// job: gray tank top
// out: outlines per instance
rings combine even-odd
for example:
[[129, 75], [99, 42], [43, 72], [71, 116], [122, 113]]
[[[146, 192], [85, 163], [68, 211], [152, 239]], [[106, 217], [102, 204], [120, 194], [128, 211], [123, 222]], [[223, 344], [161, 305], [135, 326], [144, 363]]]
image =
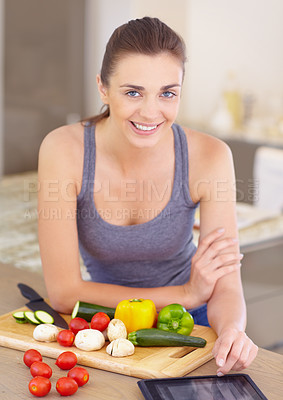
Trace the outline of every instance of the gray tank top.
[[197, 206], [191, 199], [188, 184], [188, 152], [186, 136], [182, 128], [175, 123], [173, 127], [175, 155], [175, 164], [174, 181], [170, 199], [164, 209], [152, 219], [144, 223], [125, 226], [120, 226], [109, 223], [97, 211], [94, 200], [95, 161], [96, 157], [95, 136], [95, 126], [87, 125], [84, 130], [84, 162], [82, 188], [77, 198], [77, 223], [80, 253], [92, 280], [96, 282], [116, 284], [133, 287], [152, 287], [182, 284], [189, 280], [191, 260], [196, 250], [192, 233], [195, 210]]

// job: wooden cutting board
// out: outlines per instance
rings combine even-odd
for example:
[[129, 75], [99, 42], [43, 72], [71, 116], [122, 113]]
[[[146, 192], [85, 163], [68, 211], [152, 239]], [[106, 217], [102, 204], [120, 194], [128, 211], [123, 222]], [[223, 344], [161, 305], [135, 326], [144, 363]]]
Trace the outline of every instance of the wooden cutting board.
[[[203, 348], [181, 347], [136, 347], [134, 355], [119, 358], [108, 355], [106, 351], [107, 342], [101, 350], [89, 352], [80, 350], [75, 347], [62, 347], [56, 342], [51, 343], [39, 342], [33, 339], [32, 335], [35, 326], [29, 323], [24, 324], [20, 324], [16, 322], [12, 315], [16, 311], [26, 311], [27, 307], [24, 307], [1, 316], [0, 317], [0, 345], [6, 347], [23, 351], [33, 348], [41, 352], [42, 355], [56, 359], [63, 351], [72, 350], [77, 356], [78, 360], [78, 364], [144, 379], [147, 378], [156, 378], [179, 377], [183, 376], [202, 365], [213, 358], [211, 351], [217, 336], [211, 328], [196, 325], [192, 332], [191, 336], [199, 336], [207, 340], [207, 345]], [[68, 323], [71, 319], [71, 315], [62, 315]]]

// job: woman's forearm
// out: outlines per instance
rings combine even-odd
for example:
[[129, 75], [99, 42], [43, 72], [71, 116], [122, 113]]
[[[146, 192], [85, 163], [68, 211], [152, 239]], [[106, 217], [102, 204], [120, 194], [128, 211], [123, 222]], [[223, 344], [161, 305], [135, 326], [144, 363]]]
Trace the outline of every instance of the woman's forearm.
[[223, 329], [230, 328], [236, 329], [240, 331], [244, 331], [246, 326], [246, 307], [244, 298], [241, 292], [237, 290], [229, 290], [216, 293], [214, 293], [210, 299], [207, 304], [207, 308], [208, 320], [211, 326], [219, 336]]
[[136, 288], [110, 284], [98, 283], [90, 281], [82, 281], [72, 287], [66, 288], [67, 292], [62, 290], [60, 295], [57, 291], [56, 298], [50, 298], [51, 303], [55, 309], [66, 314], [71, 312], [77, 300], [78, 300], [110, 307], [116, 307], [121, 300], [133, 298], [145, 298], [150, 299], [155, 303], [157, 310], [171, 303], [179, 303], [185, 306], [184, 299], [184, 290], [183, 286], [173, 286], [149, 288]]

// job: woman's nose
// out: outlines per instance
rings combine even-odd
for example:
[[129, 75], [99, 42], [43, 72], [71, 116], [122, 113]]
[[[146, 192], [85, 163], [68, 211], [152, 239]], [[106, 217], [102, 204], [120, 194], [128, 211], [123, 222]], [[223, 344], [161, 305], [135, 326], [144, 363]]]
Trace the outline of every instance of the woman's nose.
[[145, 121], [152, 122], [157, 122], [157, 118], [159, 117], [161, 112], [159, 107], [158, 100], [154, 97], [148, 97], [143, 99], [140, 109], [140, 115]]

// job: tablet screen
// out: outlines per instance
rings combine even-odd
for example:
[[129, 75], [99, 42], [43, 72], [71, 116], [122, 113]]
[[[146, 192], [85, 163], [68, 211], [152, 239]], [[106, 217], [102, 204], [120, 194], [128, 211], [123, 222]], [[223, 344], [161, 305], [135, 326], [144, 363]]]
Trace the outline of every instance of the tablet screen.
[[[146, 399], [163, 400], [256, 400], [267, 399], [248, 376], [244, 374], [236, 374], [234, 375], [229, 375], [219, 378], [216, 376], [179, 378], [165, 379], [156, 379], [140, 381], [140, 382], [144, 382], [144, 385], [139, 385]], [[145, 391], [143, 391], [141, 386], [145, 386]]]

